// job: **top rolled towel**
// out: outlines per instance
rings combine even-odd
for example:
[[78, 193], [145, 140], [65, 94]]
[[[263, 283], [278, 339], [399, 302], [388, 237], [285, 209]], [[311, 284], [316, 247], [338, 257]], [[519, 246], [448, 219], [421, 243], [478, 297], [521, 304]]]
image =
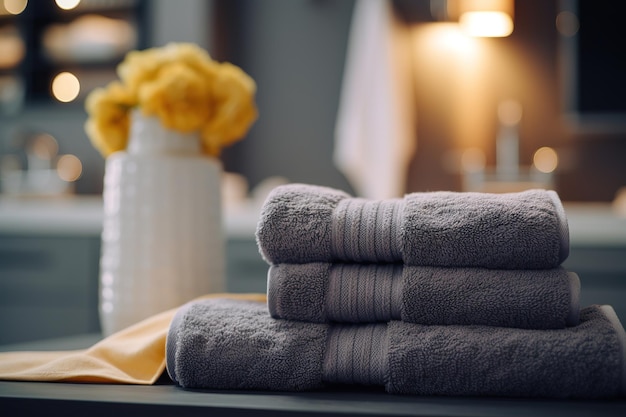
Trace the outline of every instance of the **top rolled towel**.
[[258, 248], [264, 259], [270, 264], [322, 262], [402, 262], [406, 265], [423, 266], [457, 266], [508, 269], [540, 269], [558, 267], [569, 256], [569, 231], [563, 206], [555, 191], [537, 189], [513, 193], [496, 194], [488, 193], [439, 191], [407, 194], [404, 198], [379, 200], [356, 198], [340, 190], [307, 184], [290, 184], [277, 187], [269, 194], [263, 205], [256, 232]]

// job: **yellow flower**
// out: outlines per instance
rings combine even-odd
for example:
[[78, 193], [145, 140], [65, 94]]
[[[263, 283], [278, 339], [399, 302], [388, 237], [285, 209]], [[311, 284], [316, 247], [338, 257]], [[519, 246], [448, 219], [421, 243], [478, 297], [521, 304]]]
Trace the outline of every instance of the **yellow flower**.
[[97, 88], [87, 97], [86, 104], [86, 109], [89, 116], [85, 126], [86, 131], [94, 147], [98, 150], [105, 156], [117, 151], [125, 149], [127, 144], [130, 125], [129, 110], [137, 103], [134, 99], [120, 82], [114, 81], [105, 88]]
[[256, 86], [252, 80], [239, 68], [229, 63], [223, 63], [213, 87], [213, 96], [216, 102], [215, 111], [207, 121], [202, 131], [203, 146], [209, 154], [217, 155], [222, 147], [231, 144], [245, 135], [252, 124], [259, 117], [254, 101]]
[[240, 68], [229, 63], [219, 63], [211, 59], [208, 53], [196, 45], [188, 43], [172, 43], [163, 47], [129, 52], [117, 68], [120, 80], [112, 83], [105, 89], [96, 89], [89, 95], [86, 105], [89, 116], [86, 126], [86, 130], [95, 147], [106, 156], [112, 152], [125, 148], [128, 140], [130, 109], [137, 106], [145, 116], [157, 116], [164, 127], [186, 133], [196, 131], [200, 133], [204, 151], [209, 154], [217, 156], [223, 147], [243, 138], [258, 115], [254, 98], [256, 86], [253, 80]]
[[199, 131], [209, 116], [214, 103], [210, 93], [209, 86], [203, 76], [181, 63], [174, 63], [162, 68], [159, 72], [159, 76], [141, 86], [138, 91], [140, 107], [144, 115], [159, 117], [163, 125], [170, 129], [185, 132]]

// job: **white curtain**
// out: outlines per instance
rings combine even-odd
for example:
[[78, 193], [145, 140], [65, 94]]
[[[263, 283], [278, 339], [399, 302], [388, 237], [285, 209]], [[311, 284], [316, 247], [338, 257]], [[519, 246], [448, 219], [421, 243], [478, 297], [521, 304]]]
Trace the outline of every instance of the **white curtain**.
[[356, 0], [352, 19], [335, 132], [334, 163], [344, 174], [359, 196], [376, 199], [399, 197], [405, 193], [408, 166], [416, 148], [415, 125], [415, 101], [411, 62], [411, 46], [408, 28], [395, 18], [390, 0]]

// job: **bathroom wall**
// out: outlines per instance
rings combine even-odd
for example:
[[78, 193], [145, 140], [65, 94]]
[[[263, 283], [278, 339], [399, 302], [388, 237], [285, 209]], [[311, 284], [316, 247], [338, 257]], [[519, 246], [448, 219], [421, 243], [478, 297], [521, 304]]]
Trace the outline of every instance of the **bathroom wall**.
[[256, 80], [259, 117], [246, 139], [224, 153], [226, 168], [246, 175], [252, 188], [268, 177], [279, 176], [295, 182], [308, 182], [350, 190], [349, 185], [333, 164], [332, 157], [334, 142], [333, 135], [346, 50], [346, 46], [353, 5], [353, 1], [327, 1], [321, 0], [299, 1], [266, 0], [261, 2], [252, 0], [217, 1], [218, 30], [216, 50], [219, 58], [226, 59], [238, 64]]
[[[446, 189], [461, 190], [461, 178], [458, 171], [451, 170], [448, 163], [450, 152], [464, 146], [478, 146], [484, 151], [489, 165], [495, 165], [496, 111], [498, 103], [505, 99], [516, 99], [524, 107], [520, 129], [520, 164], [529, 165], [535, 150], [545, 145], [556, 149], [560, 159], [554, 183], [564, 201], [611, 201], [618, 189], [626, 184], [626, 135], [622, 132], [576, 131], [563, 117], [563, 92], [561, 52], [555, 22], [560, 1], [515, 1], [515, 31], [508, 38], [480, 39], [481, 60], [476, 60], [471, 68], [448, 51], [440, 49], [435, 55], [419, 48], [419, 35], [416, 35], [415, 63], [418, 108], [415, 132], [417, 151], [407, 174], [408, 182], [407, 191]], [[217, 2], [218, 29], [216, 50], [222, 58], [234, 61], [254, 76], [259, 86], [258, 95], [260, 118], [247, 139], [225, 152], [226, 167], [244, 174], [253, 185], [269, 176], [280, 175], [294, 181], [312, 182], [350, 190], [350, 186], [332, 163], [333, 133], [353, 2], [267, 0], [262, 2], [237, 0]], [[419, 23], [415, 28], [416, 33], [427, 25], [437, 23]]]

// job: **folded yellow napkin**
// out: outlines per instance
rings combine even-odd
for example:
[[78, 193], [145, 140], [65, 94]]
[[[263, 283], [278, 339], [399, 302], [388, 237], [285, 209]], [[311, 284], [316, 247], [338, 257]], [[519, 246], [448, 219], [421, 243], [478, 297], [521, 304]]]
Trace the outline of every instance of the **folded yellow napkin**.
[[[32, 351], [0, 353], [0, 380], [29, 381], [41, 381], [142, 384], [153, 384], [161, 375], [165, 369], [165, 346], [166, 336], [172, 319], [178, 309], [175, 308], [156, 315], [105, 338], [88, 349], [65, 351], [54, 351], [44, 352]], [[200, 299], [219, 297], [266, 302], [266, 294], [229, 294], [213, 294], [201, 297]]]

